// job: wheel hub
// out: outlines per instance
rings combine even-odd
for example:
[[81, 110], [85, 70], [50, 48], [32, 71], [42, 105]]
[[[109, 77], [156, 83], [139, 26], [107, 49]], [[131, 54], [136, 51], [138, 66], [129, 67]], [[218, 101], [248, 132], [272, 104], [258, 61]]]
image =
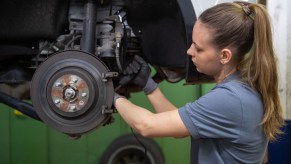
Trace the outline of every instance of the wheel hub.
[[58, 110], [62, 111], [63, 112], [76, 112], [82, 110], [84, 106], [88, 103], [88, 99], [90, 95], [88, 86], [85, 80], [80, 77], [76, 75], [68, 74], [70, 75], [64, 75], [57, 79], [54, 83], [51, 92], [51, 98]]

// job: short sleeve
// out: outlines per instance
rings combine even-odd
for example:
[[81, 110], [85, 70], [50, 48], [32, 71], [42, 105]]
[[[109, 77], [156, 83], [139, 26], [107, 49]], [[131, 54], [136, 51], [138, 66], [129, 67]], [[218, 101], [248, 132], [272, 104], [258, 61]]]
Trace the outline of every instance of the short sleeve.
[[223, 86], [219, 86], [214, 89], [207, 94], [203, 96], [193, 103], [189, 103], [179, 109], [179, 113], [181, 118], [191, 135], [194, 139], [201, 138], [220, 138], [237, 139], [240, 133], [242, 126], [242, 121], [243, 117], [242, 108], [241, 102], [234, 88]]

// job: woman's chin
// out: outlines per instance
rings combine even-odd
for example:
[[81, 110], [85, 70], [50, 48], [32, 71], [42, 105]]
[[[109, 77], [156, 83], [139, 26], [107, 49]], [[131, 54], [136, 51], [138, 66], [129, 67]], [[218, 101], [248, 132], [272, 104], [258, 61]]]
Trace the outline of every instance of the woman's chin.
[[204, 73], [202, 72], [201, 71], [197, 66], [196, 69], [199, 73]]

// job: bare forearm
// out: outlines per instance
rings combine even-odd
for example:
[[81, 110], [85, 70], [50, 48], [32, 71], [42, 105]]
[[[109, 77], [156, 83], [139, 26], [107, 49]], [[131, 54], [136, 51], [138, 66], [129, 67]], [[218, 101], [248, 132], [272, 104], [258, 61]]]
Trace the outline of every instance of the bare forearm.
[[115, 106], [122, 117], [129, 125], [139, 133], [144, 136], [149, 137], [184, 137], [189, 135], [189, 133], [187, 129], [183, 123], [178, 113], [178, 110], [173, 110], [168, 112], [164, 112], [157, 114], [152, 113], [149, 111], [141, 107], [135, 105], [131, 103], [131, 102], [124, 98], [118, 98], [115, 102]]
[[166, 112], [167, 111], [175, 110], [178, 108], [174, 106], [163, 94], [160, 90], [159, 88], [156, 88], [153, 92], [147, 95], [149, 100], [154, 108], [156, 113]]
[[147, 124], [151, 122], [150, 120], [153, 115], [151, 112], [130, 102], [130, 101], [124, 98], [120, 98], [116, 100], [116, 104], [115, 105], [118, 112], [127, 123], [128, 125], [134, 129], [139, 132], [142, 130], [144, 131], [146, 129], [150, 127], [150, 126]]

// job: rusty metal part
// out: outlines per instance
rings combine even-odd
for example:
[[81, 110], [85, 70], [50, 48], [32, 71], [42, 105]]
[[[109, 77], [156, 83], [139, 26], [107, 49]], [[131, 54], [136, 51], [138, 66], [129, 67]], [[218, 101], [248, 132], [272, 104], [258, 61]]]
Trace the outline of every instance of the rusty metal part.
[[67, 74], [67, 75], [62, 76], [55, 81], [51, 90], [51, 97], [53, 101], [56, 106], [60, 110], [64, 112], [76, 112], [82, 110], [83, 107], [87, 104], [90, 93], [89, 88], [85, 80], [80, 77], [76, 75], [71, 74]]

